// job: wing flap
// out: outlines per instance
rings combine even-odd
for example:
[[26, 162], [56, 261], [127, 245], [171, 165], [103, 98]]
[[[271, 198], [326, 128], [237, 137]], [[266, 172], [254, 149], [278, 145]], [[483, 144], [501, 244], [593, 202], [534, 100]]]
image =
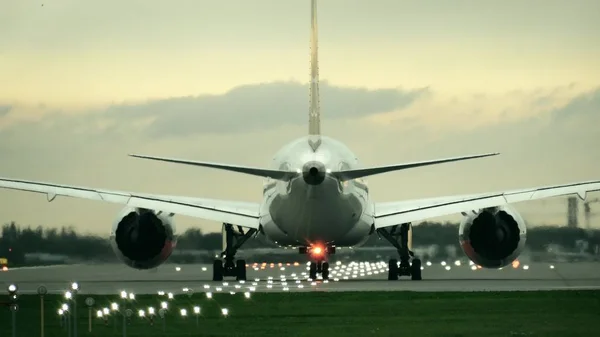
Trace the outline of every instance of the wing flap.
[[375, 204], [375, 227], [380, 228], [437, 217], [455, 214], [513, 203], [576, 194], [581, 198], [585, 198], [587, 192], [600, 191], [600, 181], [589, 181], [576, 183], [501, 192], [451, 196], [407, 201], [379, 203]]
[[4, 178], [0, 178], [0, 188], [10, 189], [31, 192], [46, 194], [49, 201], [53, 201], [56, 196], [61, 196], [109, 202], [134, 207], [144, 208], [194, 217], [220, 222], [224, 222], [250, 228], [259, 228], [259, 204], [233, 201], [175, 196], [144, 194], [67, 185], [33, 181]]

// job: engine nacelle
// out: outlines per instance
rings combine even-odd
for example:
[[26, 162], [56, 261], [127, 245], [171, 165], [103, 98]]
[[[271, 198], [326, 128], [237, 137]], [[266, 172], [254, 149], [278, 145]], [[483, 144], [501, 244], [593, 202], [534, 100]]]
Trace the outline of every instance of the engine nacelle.
[[526, 224], [518, 212], [509, 206], [503, 206], [499, 207], [487, 208], [475, 213], [471, 213], [467, 214], [460, 224], [459, 231], [459, 238], [462, 249], [472, 262], [482, 267], [489, 268], [500, 268], [510, 264], [519, 256], [525, 246], [526, 238]]
[[140, 269], [149, 269], [154, 268], [165, 262], [171, 254], [176, 244], [175, 228], [172, 214], [157, 212], [146, 209], [134, 208], [128, 207], [123, 210], [113, 225], [110, 238], [112, 247], [116, 255], [127, 265], [133, 268]]

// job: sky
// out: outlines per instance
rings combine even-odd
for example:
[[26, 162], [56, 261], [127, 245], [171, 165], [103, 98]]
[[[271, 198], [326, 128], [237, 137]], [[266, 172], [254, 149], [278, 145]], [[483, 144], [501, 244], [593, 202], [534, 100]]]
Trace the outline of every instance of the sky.
[[[309, 0], [224, 0], [220, 2], [199, 0], [159, 1], [0, 0], [0, 176], [131, 191], [260, 202], [262, 181], [257, 177], [130, 158], [126, 154], [136, 153], [267, 167], [274, 153], [287, 142], [307, 134], [310, 6]], [[387, 201], [540, 186], [600, 178], [600, 37], [600, 2], [593, 0], [468, 1], [326, 0], [319, 3], [319, 43], [321, 90], [322, 133], [345, 142], [366, 166], [501, 151], [501, 156], [381, 175], [368, 179], [374, 201]], [[122, 206], [60, 197], [51, 204], [41, 195], [0, 189], [0, 221], [49, 226], [72, 225], [83, 232], [106, 235]], [[557, 198], [515, 205], [531, 225], [566, 222], [566, 199]], [[178, 229], [198, 226], [205, 231], [220, 231], [219, 223], [179, 216]], [[600, 226], [600, 216], [592, 219]]]

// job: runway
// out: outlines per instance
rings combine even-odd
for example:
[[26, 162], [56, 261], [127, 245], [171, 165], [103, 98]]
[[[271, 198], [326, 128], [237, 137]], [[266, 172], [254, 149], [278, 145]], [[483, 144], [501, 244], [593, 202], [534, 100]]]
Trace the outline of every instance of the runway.
[[81, 287], [80, 293], [101, 295], [116, 294], [123, 290], [140, 294], [155, 294], [161, 291], [177, 294], [232, 292], [267, 292], [350, 291], [502, 291], [600, 289], [600, 263], [533, 263], [529, 265], [510, 266], [499, 270], [478, 269], [466, 262], [424, 264], [423, 281], [412, 281], [405, 277], [398, 281], [387, 281], [387, 262], [354, 262], [332, 264], [330, 281], [316, 280], [307, 280], [307, 264], [250, 264], [247, 269], [248, 281], [237, 281], [233, 278], [220, 282], [211, 282], [212, 270], [210, 265], [180, 265], [166, 264], [155, 270], [138, 271], [121, 264], [101, 265], [77, 265], [17, 268], [0, 273], [0, 283], [6, 287], [12, 283], [17, 284], [21, 294], [35, 293], [40, 285], [44, 285], [50, 293], [63, 293], [71, 282], [78, 282]]

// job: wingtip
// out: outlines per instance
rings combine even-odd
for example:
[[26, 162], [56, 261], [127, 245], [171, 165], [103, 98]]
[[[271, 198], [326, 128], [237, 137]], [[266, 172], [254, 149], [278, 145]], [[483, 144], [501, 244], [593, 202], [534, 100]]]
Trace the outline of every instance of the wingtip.
[[500, 155], [500, 153], [498, 152], [493, 152], [491, 153], [482, 153], [478, 155], [473, 155], [472, 159], [473, 158], [482, 158], [494, 156]]
[[483, 157], [496, 156], [501, 154], [498, 152], [495, 152], [491, 153], [484, 154], [480, 155]]

